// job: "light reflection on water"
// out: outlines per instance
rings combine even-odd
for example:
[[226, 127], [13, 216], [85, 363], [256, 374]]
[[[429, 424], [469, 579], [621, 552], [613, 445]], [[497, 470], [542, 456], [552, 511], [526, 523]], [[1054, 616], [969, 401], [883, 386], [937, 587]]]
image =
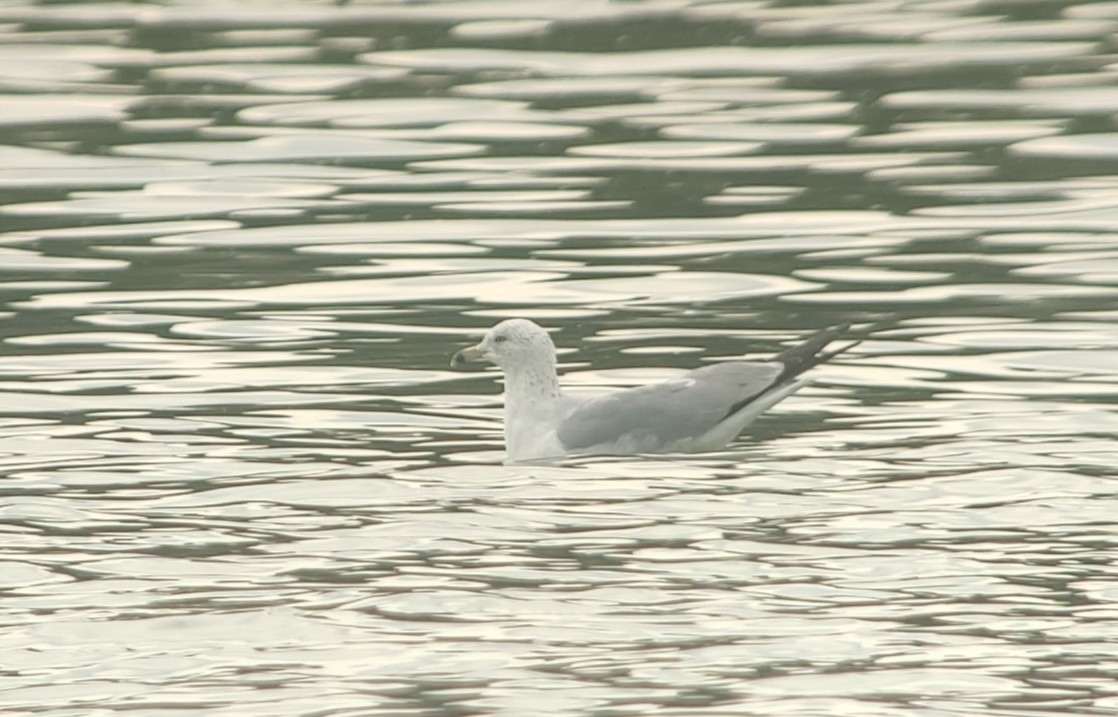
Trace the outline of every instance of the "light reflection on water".
[[[0, 9], [0, 298], [0, 431], [3, 641], [5, 714], [410, 715], [1099, 715], [1118, 709], [1114, 574], [1116, 267], [1115, 85], [1105, 43], [1118, 25], [1115, 3], [602, 3], [9, 5]], [[714, 358], [763, 353], [842, 318], [873, 325], [873, 336], [720, 454], [578, 459], [557, 465], [503, 466], [495, 373], [450, 371], [447, 357], [495, 320], [519, 314], [555, 328], [566, 384], [585, 393], [657, 379]]]

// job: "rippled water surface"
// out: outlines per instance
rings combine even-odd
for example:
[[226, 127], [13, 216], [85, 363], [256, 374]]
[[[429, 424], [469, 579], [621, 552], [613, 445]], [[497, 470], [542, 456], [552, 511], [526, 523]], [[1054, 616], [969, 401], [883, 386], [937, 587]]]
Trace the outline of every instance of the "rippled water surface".
[[[1118, 3], [1065, 0], [686, 1], [35, 3], [0, 2], [0, 522], [1, 712], [14, 716], [314, 716], [1026, 716], [1118, 714], [1118, 119]], [[503, 316], [528, 316], [554, 329], [566, 384], [586, 394], [661, 378], [721, 357], [768, 354], [822, 326], [854, 320], [870, 337], [718, 455], [586, 458], [545, 466], [503, 465], [496, 374], [450, 371], [447, 357]]]

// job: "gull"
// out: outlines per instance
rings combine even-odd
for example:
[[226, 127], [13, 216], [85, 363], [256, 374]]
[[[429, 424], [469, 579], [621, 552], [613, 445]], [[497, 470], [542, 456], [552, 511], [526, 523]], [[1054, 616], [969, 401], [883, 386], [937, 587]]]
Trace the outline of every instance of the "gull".
[[556, 366], [556, 349], [547, 331], [528, 319], [514, 318], [494, 325], [478, 344], [458, 351], [450, 360], [453, 368], [467, 361], [490, 361], [504, 372], [504, 438], [508, 462], [561, 458], [573, 454], [695, 453], [718, 450], [728, 445], [755, 417], [811, 381], [803, 373], [853, 347], [857, 342], [826, 352], [826, 346], [850, 329], [850, 323], [824, 329], [765, 361], [728, 360], [690, 371], [675, 379], [622, 390], [588, 400], [569, 397], [560, 387]]

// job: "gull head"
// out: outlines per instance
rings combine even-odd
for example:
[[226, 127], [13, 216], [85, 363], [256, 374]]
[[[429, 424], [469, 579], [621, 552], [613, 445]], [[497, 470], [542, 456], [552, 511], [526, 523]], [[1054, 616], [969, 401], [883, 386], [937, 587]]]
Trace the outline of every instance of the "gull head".
[[510, 319], [501, 322], [490, 329], [479, 344], [458, 351], [451, 359], [451, 367], [457, 367], [468, 361], [489, 361], [507, 370], [511, 367], [528, 366], [542, 364], [553, 367], [556, 354], [554, 344], [546, 331], [532, 321], [525, 319]]

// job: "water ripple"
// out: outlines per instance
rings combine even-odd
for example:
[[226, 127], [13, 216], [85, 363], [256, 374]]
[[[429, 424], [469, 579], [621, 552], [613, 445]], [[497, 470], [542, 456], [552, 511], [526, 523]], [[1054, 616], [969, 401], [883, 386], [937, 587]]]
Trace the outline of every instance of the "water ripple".
[[[1106, 46], [1118, 18], [1115, 2], [828, 2], [526, 2], [209, 4], [9, 3], [0, 8], [0, 218], [0, 452], [5, 681], [0, 708], [11, 714], [537, 715], [1042, 716], [1113, 713], [1116, 413], [1115, 68]], [[447, 358], [494, 321], [528, 315], [554, 330], [564, 384], [584, 396], [660, 379], [720, 358], [769, 356], [821, 326], [852, 320], [864, 341], [721, 452], [699, 455], [580, 457], [548, 465], [504, 465], [498, 373], [452, 371]]]

